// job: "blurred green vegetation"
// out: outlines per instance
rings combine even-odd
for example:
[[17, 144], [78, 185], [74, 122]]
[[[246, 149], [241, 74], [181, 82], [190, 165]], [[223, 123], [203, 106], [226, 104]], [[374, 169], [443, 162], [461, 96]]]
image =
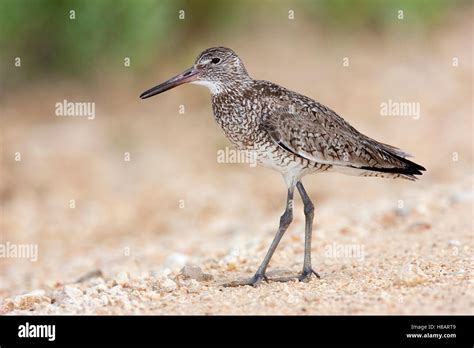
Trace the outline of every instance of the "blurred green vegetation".
[[[432, 27], [451, 8], [463, 9], [473, 3], [468, 0], [351, 0], [268, 0], [264, 1], [248, 0], [222, 1], [214, 0], [5, 0], [0, 0], [0, 55], [2, 66], [0, 71], [3, 81], [28, 80], [48, 76], [52, 73], [62, 76], [72, 76], [77, 77], [99, 73], [106, 69], [122, 67], [124, 57], [130, 57], [134, 65], [143, 69], [153, 63], [156, 57], [170, 51], [178, 52], [184, 48], [193, 49], [192, 38], [199, 36], [213, 36], [217, 28], [218, 34], [242, 32], [249, 36], [249, 27], [255, 28], [255, 22], [260, 20], [267, 13], [275, 13], [275, 9], [285, 14], [291, 9], [298, 13], [303, 13], [303, 19], [318, 28], [335, 31], [352, 29], [382, 32], [390, 29], [396, 21], [393, 14], [399, 9], [404, 10], [409, 27]], [[15, 73], [13, 66], [15, 57], [22, 58], [22, 74]], [[185, 20], [179, 19], [179, 10], [185, 10]], [[70, 10], [75, 10], [75, 19], [70, 19]]]
[[318, 2], [318, 6], [308, 6], [308, 10], [315, 13], [320, 12], [319, 18], [326, 24], [333, 27], [343, 28], [349, 26], [355, 28], [365, 27], [374, 31], [382, 31], [388, 29], [396, 23], [394, 15], [398, 15], [398, 10], [403, 10], [404, 20], [412, 29], [416, 27], [420, 28], [426, 26], [430, 27], [435, 24], [438, 20], [444, 16], [449, 8], [468, 5], [467, 1], [433, 0], [365, 0], [359, 1], [341, 0], [326, 1]]

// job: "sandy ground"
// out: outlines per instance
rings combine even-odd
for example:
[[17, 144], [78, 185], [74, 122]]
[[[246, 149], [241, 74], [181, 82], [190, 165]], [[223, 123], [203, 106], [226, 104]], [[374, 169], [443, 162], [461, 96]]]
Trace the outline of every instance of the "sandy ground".
[[[412, 153], [429, 171], [417, 182], [350, 177], [337, 174], [320, 174], [303, 180], [316, 206], [312, 264], [322, 277], [306, 283], [262, 283], [260, 287], [223, 288], [220, 284], [253, 275], [273, 238], [285, 200], [285, 188], [280, 175], [267, 169], [216, 161], [216, 152], [230, 146], [211, 117], [208, 92], [196, 86], [185, 87], [143, 103], [135, 98], [143, 89], [183, 68], [178, 63], [139, 81], [99, 81], [88, 89], [79, 83], [61, 82], [31, 87], [28, 93], [15, 93], [2, 101], [2, 178], [0, 182], [2, 207], [0, 243], [38, 245], [38, 259], [0, 257], [0, 313], [5, 314], [366, 314], [473, 313], [474, 303], [472, 287], [473, 215], [472, 96], [472, 27], [469, 21], [458, 20], [452, 28], [436, 34], [434, 39], [413, 38], [393, 39], [367, 38], [356, 33], [337, 47], [327, 40], [311, 36], [311, 42], [286, 40], [292, 48], [284, 51], [278, 42], [255, 37], [255, 43], [229, 42], [242, 56], [250, 72], [312, 96], [336, 110], [363, 133]], [[300, 271], [303, 257], [304, 223], [301, 201], [297, 198], [294, 220], [276, 252], [269, 268], [269, 278]], [[98, 112], [96, 120], [57, 118], [52, 105], [65, 98], [96, 101]], [[380, 103], [388, 99], [420, 102], [422, 111], [420, 119], [380, 116]], [[290, 62], [294, 51], [302, 52], [297, 65], [289, 64], [290, 74], [279, 74], [282, 62]], [[341, 68], [341, 56], [351, 55], [351, 68]], [[275, 61], [262, 63], [259, 51], [275, 56]], [[462, 64], [454, 69], [450, 63], [455, 54]], [[131, 152], [131, 161], [124, 161], [124, 152]], [[14, 161], [16, 151], [21, 153], [21, 161]], [[180, 105], [185, 105], [185, 115], [178, 112]]]
[[[315, 314], [345, 314], [470, 313], [473, 306], [472, 283], [472, 193], [466, 194], [471, 184], [467, 181], [454, 186], [441, 187], [428, 193], [421, 189], [414, 191], [410, 209], [374, 209], [368, 204], [359, 206], [359, 212], [350, 214], [350, 208], [343, 210], [335, 224], [331, 215], [319, 216], [313, 252], [314, 264], [321, 276], [321, 280], [313, 279], [307, 283], [292, 282], [286, 283], [262, 283], [260, 287], [225, 288], [220, 285], [224, 282], [251, 276], [261, 260], [271, 238], [270, 232], [253, 239], [248, 237], [234, 244], [241, 246], [226, 254], [214, 251], [204, 255], [206, 247], [196, 247], [203, 255], [175, 253], [168, 256], [163, 271], [150, 272], [146, 255], [125, 258], [120, 256], [103, 263], [84, 277], [70, 282], [55, 282], [26, 294], [10, 297], [3, 301], [1, 313], [94, 314]], [[286, 275], [290, 269], [295, 274], [300, 268], [303, 241], [300, 233], [304, 227], [300, 218], [283, 241], [271, 266], [270, 277]], [[336, 246], [355, 246], [362, 249], [354, 253], [336, 253]], [[108, 254], [112, 251], [102, 250], [94, 253]], [[232, 235], [229, 242], [238, 237]]]

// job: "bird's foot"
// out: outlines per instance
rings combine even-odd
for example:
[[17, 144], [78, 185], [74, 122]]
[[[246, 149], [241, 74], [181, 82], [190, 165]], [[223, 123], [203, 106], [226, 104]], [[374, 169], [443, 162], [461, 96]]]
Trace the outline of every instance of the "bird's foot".
[[271, 281], [280, 282], [286, 282], [296, 280], [303, 282], [308, 282], [313, 274], [320, 280], [319, 274], [310, 267], [303, 269], [302, 273], [301, 273], [296, 276], [281, 277], [275, 278], [269, 278], [264, 274], [256, 274], [252, 277], [248, 279], [232, 281], [233, 282], [223, 284], [224, 287], [236, 287], [250, 285], [256, 288], [263, 280], [267, 282]]
[[302, 273], [298, 276], [298, 280], [304, 282], [308, 282], [313, 274], [319, 279], [321, 278], [319, 274], [310, 267], [308, 268], [304, 268]]
[[234, 287], [250, 285], [250, 286], [257, 287], [262, 281], [263, 280], [268, 281], [267, 275], [263, 274], [258, 274], [258, 273], [249, 279], [239, 280], [230, 282], [223, 285], [225, 287]]
[[313, 274], [319, 279], [320, 279], [320, 277], [318, 273], [311, 268], [305, 268], [301, 273], [295, 276], [281, 277], [268, 279], [271, 281], [282, 282], [286, 282], [294, 280], [297, 280], [301, 282], [308, 282]]

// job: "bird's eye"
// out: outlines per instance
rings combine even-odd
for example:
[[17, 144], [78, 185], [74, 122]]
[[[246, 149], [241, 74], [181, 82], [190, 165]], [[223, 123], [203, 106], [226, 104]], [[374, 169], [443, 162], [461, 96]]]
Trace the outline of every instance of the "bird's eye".
[[212, 64], [216, 64], [220, 62], [222, 60], [219, 58], [213, 58], [211, 61]]

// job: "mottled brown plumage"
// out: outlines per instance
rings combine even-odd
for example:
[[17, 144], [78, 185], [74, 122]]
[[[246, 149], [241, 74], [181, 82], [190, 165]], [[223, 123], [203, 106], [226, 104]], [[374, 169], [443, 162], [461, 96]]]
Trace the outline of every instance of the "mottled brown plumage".
[[329, 108], [307, 97], [267, 81], [253, 80], [248, 74], [241, 60], [232, 50], [223, 47], [209, 48], [201, 53], [192, 67], [181, 74], [143, 93], [140, 98], [147, 98], [186, 82], [204, 85], [210, 89], [212, 96], [212, 105], [215, 118], [227, 137], [238, 149], [247, 151], [261, 164], [279, 171], [283, 176], [288, 187], [287, 206], [281, 219], [278, 232], [262, 264], [254, 277], [237, 285], [248, 284], [255, 285], [265, 278], [266, 269], [276, 247], [292, 219], [292, 203], [294, 188], [297, 188], [303, 200], [306, 219], [305, 242], [305, 254], [303, 272], [297, 279], [304, 280], [317, 273], [312, 270], [310, 257], [311, 237], [314, 208], [301, 182], [302, 177], [315, 172], [332, 171], [361, 176], [372, 176], [415, 180], [415, 175], [421, 175], [424, 168], [417, 164], [406, 159], [408, 155], [396, 147], [381, 143], [362, 134]]

